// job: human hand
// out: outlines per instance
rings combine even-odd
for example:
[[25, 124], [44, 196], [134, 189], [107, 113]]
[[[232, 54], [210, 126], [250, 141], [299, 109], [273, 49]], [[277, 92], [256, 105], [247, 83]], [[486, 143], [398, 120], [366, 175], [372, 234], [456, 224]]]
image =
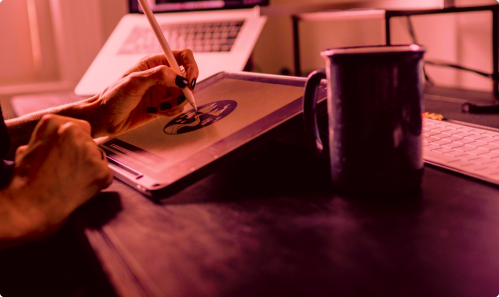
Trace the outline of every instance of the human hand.
[[5, 208], [10, 210], [11, 225], [8, 229], [0, 227], [0, 238], [16, 240], [29, 241], [43, 237], [51, 233], [61, 226], [64, 222], [75, 209], [97, 194], [102, 189], [111, 184], [113, 176], [103, 152], [95, 143], [90, 134], [91, 128], [88, 122], [55, 115], [44, 115], [35, 128], [28, 144], [17, 148], [13, 176], [9, 185], [0, 192], [2, 198], [8, 197], [7, 200]]
[[157, 54], [145, 58], [127, 72], [117, 81], [97, 96], [96, 100], [93, 104], [97, 106], [89, 117], [95, 137], [120, 134], [153, 120], [157, 115], [172, 116], [182, 112], [187, 102], [181, 88], [188, 86], [193, 91], [199, 72], [192, 51], [188, 49], [182, 50], [174, 50], [173, 53], [179, 64], [183, 66], [186, 72], [185, 78], [177, 75], [169, 66], [164, 54]]

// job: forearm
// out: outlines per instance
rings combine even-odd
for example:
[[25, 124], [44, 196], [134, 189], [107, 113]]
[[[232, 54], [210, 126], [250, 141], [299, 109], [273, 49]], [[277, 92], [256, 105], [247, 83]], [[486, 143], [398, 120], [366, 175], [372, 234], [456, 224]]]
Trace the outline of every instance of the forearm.
[[98, 97], [96, 96], [91, 98], [76, 102], [47, 109], [28, 114], [17, 118], [11, 119], [5, 121], [8, 129], [11, 141], [11, 146], [9, 152], [5, 157], [12, 160], [15, 152], [19, 146], [27, 144], [35, 127], [43, 115], [48, 114], [57, 114], [63, 116], [75, 118], [87, 121], [92, 125], [93, 120]]

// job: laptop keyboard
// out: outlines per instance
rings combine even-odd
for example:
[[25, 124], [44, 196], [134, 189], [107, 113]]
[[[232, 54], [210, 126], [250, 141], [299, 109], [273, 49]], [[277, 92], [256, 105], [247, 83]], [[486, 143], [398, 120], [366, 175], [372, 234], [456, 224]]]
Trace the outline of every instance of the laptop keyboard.
[[[245, 21], [241, 20], [239, 21], [208, 22], [173, 24], [159, 24], [169, 44], [172, 49], [190, 48], [194, 52], [226, 52], [230, 51]], [[117, 54], [149, 54], [163, 52], [151, 28], [144, 26], [136, 26], [132, 31]]]
[[424, 118], [423, 121], [423, 154], [425, 162], [439, 166], [471, 176], [493, 183], [499, 184], [499, 132], [454, 123], [446, 121], [442, 121]]

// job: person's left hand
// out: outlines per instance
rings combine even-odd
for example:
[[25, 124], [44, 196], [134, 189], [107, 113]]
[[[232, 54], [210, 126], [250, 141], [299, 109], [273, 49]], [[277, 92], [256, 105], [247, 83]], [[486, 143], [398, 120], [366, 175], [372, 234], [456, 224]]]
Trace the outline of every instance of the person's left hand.
[[194, 91], [199, 71], [191, 49], [182, 50], [174, 50], [173, 53], [179, 65], [183, 66], [185, 70], [185, 77], [179, 76], [170, 68], [164, 54], [157, 54], [145, 58], [128, 71], [118, 80], [94, 98], [89, 104], [95, 108], [89, 108], [88, 118], [92, 126], [92, 132], [94, 137], [118, 135], [135, 128], [152, 120], [158, 115], [171, 116], [182, 112], [187, 102], [181, 88], [187, 87]]

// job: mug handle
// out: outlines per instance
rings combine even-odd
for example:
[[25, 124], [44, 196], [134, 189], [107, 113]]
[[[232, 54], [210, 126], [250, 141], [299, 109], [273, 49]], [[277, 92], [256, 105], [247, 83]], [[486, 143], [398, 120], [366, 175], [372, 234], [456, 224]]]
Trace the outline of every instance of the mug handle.
[[305, 127], [305, 132], [307, 141], [313, 152], [320, 157], [327, 157], [328, 153], [321, 139], [318, 127], [316, 112], [318, 92], [318, 87], [322, 79], [326, 79], [325, 69], [312, 72], [307, 79], [303, 101], [303, 116]]

